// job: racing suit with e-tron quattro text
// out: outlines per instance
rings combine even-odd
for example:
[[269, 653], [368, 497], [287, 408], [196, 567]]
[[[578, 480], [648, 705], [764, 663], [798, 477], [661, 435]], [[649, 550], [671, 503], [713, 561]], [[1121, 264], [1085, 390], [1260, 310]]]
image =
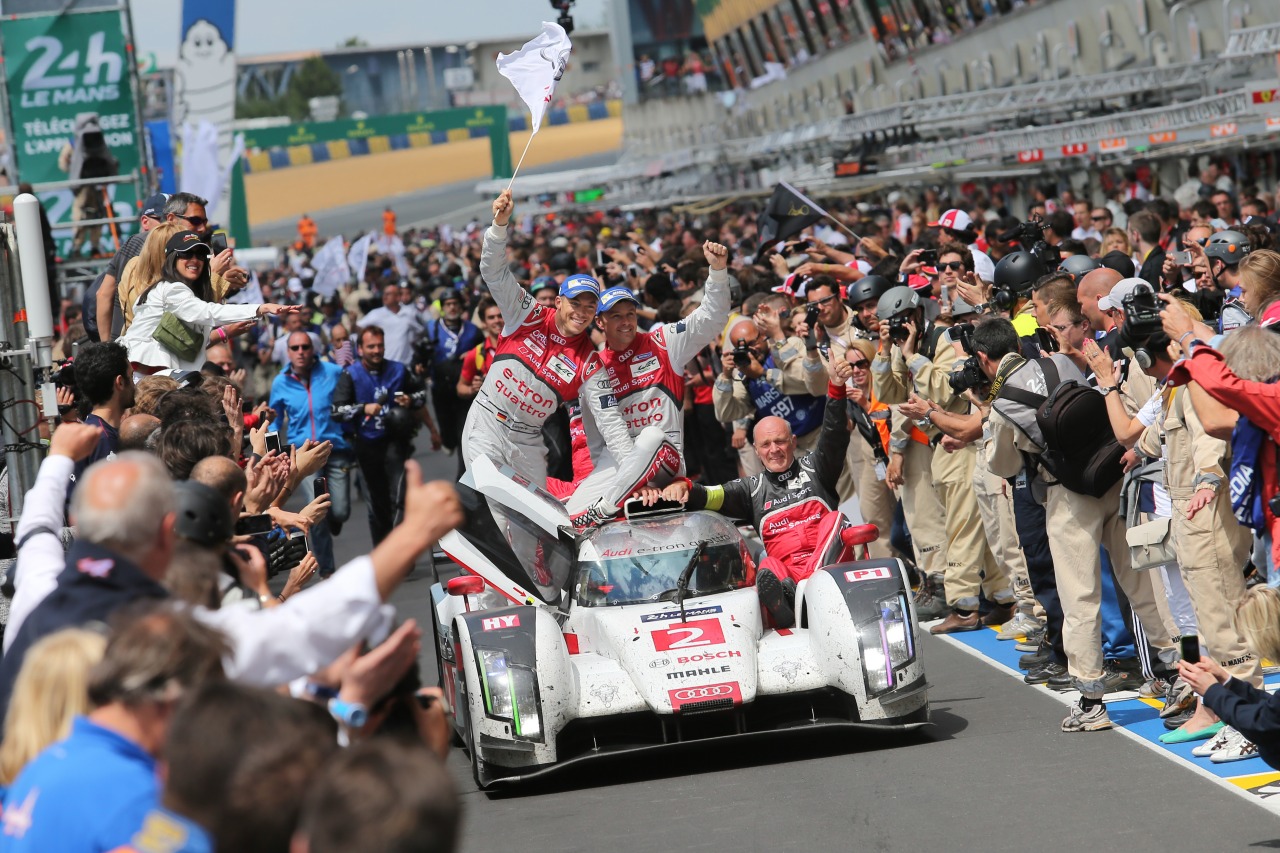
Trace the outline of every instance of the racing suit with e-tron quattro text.
[[[555, 310], [541, 306], [523, 289], [509, 270], [505, 254], [507, 227], [494, 224], [485, 233], [480, 267], [481, 274], [502, 311], [505, 323], [492, 364], [466, 418], [461, 449], [468, 466], [479, 456], [486, 456], [497, 465], [508, 465], [531, 483], [541, 487], [546, 483], [546, 449], [540, 432], [547, 417], [564, 403], [578, 397], [584, 403], [613, 393], [613, 386], [586, 332], [566, 339], [557, 328]], [[621, 457], [631, 449], [632, 443], [620, 413], [612, 409], [597, 424], [610, 450]]]
[[687, 504], [688, 510], [709, 509], [737, 519], [750, 519], [760, 535], [771, 564], [780, 581], [790, 577], [798, 583], [812, 574], [811, 556], [822, 547], [823, 519], [838, 507], [837, 484], [843, 469], [850, 436], [845, 386], [829, 384], [823, 422], [817, 446], [813, 451], [797, 457], [788, 469], [779, 473], [766, 471], [748, 478], [739, 478], [721, 486], [705, 487], [692, 483]]
[[[684, 472], [683, 439], [684, 365], [702, 349], [714, 341], [726, 323], [729, 309], [729, 282], [727, 270], [711, 270], [701, 303], [689, 316], [678, 322], [663, 324], [647, 332], [640, 330], [627, 350], [615, 351], [606, 348], [599, 353], [615, 391], [592, 399], [583, 410], [583, 426], [596, 470], [581, 482], [568, 505], [572, 516], [603, 497], [608, 507], [620, 504], [633, 490], [649, 482], [664, 487], [673, 477]], [[626, 459], [616, 458], [597, 425], [599, 418], [610, 409], [620, 412], [636, 450]], [[657, 453], [658, 466], [651, 464], [652, 453]]]

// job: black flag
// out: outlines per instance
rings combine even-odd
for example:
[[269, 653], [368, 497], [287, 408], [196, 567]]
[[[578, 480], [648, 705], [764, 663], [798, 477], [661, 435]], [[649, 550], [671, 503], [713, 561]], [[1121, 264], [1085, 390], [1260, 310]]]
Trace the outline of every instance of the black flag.
[[759, 237], [757, 254], [767, 246], [796, 236], [806, 228], [827, 216], [827, 212], [790, 184], [784, 181], [776, 186], [772, 196], [757, 223]]

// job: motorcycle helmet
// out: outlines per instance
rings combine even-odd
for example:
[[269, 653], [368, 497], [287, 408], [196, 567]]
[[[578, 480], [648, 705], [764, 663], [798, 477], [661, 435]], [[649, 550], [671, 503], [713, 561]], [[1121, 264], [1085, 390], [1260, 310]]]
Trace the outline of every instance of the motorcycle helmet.
[[909, 287], [902, 285], [898, 285], [890, 288], [880, 296], [876, 311], [877, 317], [881, 320], [887, 320], [905, 311], [913, 311], [921, 306], [921, 296]]
[[1034, 283], [1048, 272], [1043, 263], [1031, 253], [1023, 251], [1016, 251], [1004, 257], [995, 267], [994, 280], [995, 289], [993, 300], [997, 306], [1003, 310], [1009, 310], [1016, 304], [1017, 300], [1031, 290]]
[[887, 279], [878, 275], [868, 275], [848, 286], [845, 303], [854, 308], [862, 303], [874, 299], [878, 300], [893, 286]]
[[1217, 233], [1210, 237], [1204, 249], [1207, 258], [1221, 260], [1228, 266], [1236, 266], [1249, 253], [1251, 248], [1248, 238], [1239, 231], [1229, 230]]
[[1103, 267], [1100, 260], [1084, 255], [1073, 255], [1063, 260], [1057, 270], [1070, 274], [1078, 286], [1087, 273]]
[[399, 406], [394, 406], [387, 411], [383, 417], [383, 423], [386, 434], [389, 439], [399, 442], [407, 442], [412, 440], [416, 432], [418, 423], [411, 409]]
[[201, 483], [190, 481], [179, 481], [174, 484], [176, 503], [175, 533], [203, 547], [211, 548], [229, 541], [233, 534], [233, 526], [228, 501], [214, 489]]

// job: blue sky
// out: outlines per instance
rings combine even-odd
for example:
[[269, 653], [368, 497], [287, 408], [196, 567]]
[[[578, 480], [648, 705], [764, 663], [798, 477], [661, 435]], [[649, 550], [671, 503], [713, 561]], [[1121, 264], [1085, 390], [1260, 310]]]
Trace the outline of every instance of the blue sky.
[[[466, 4], [445, 0], [240, 0], [237, 11], [237, 54], [250, 55], [334, 47], [350, 36], [358, 36], [374, 46], [452, 40], [460, 41], [536, 33], [542, 20], [554, 20], [557, 14], [546, 0], [474, 0]], [[160, 66], [172, 65], [177, 53], [182, 0], [132, 0], [135, 35], [140, 54], [154, 53]], [[606, 0], [578, 0], [572, 12], [580, 27], [604, 25]], [[298, 20], [298, 11], [304, 11], [304, 20]]]

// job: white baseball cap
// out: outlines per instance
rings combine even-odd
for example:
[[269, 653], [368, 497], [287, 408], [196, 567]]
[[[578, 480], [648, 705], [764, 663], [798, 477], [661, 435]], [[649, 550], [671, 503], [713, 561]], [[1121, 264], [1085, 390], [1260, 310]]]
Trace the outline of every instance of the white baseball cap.
[[1098, 303], [1099, 309], [1105, 311], [1122, 309], [1123, 300], [1134, 292], [1138, 285], [1151, 286], [1143, 279], [1134, 277], [1123, 279], [1112, 287], [1109, 293], [1099, 298]]

